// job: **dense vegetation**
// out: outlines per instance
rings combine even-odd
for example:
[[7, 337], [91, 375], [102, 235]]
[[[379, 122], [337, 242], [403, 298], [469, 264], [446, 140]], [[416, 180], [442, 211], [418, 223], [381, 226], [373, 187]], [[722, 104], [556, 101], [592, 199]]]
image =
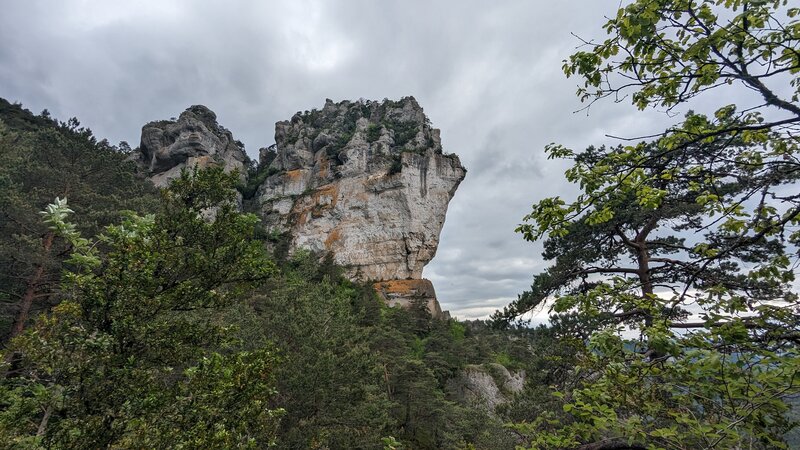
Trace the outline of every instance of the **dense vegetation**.
[[107, 141], [99, 141], [74, 118], [65, 123], [50, 118], [46, 111], [37, 116], [0, 98], [0, 236], [0, 336], [3, 342], [20, 332], [30, 314], [52, 305], [57, 299], [57, 288], [61, 274], [61, 263], [67, 255], [68, 247], [63, 241], [55, 238], [42, 221], [39, 212], [57, 196], [70, 198], [70, 208], [76, 211], [75, 224], [85, 233], [92, 235], [120, 218], [123, 210], [143, 212], [153, 210], [157, 196], [151, 185], [136, 176], [134, 166], [125, 162], [127, 143], [120, 148], [109, 145]]

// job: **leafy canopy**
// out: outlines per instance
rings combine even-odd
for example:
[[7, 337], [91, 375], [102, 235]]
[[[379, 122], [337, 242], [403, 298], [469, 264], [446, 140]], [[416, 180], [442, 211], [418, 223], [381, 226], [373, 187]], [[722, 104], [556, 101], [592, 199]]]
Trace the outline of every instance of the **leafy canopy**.
[[[800, 198], [795, 187], [800, 169], [798, 157], [800, 49], [798, 10], [784, 1], [638, 0], [620, 9], [605, 25], [609, 38], [572, 55], [564, 64], [564, 73], [584, 79], [577, 95], [590, 102], [610, 97], [619, 100], [629, 96], [636, 108], [665, 107], [668, 113], [706, 93], [706, 104], [718, 101], [713, 114], [687, 113], [683, 120], [642, 142], [610, 148], [600, 147], [578, 152], [554, 144], [546, 148], [550, 157], [574, 161], [565, 178], [581, 189], [575, 199], [547, 198], [535, 204], [518, 229], [528, 241], [546, 238], [544, 256], [555, 264], [535, 277], [532, 288], [494, 318], [506, 323], [549, 301], [554, 323], [565, 335], [581, 335], [588, 344], [575, 371], [581, 386], [558, 394], [567, 417], [555, 420], [547, 414], [519, 427], [537, 448], [729, 448], [743, 446], [781, 448], [783, 433], [794, 425], [786, 421], [787, 399], [798, 392], [800, 311], [794, 283], [800, 237]], [[739, 105], [719, 103], [731, 85], [744, 86], [754, 93]]]
[[0, 434], [4, 441], [24, 446], [52, 448], [160, 447], [199, 448], [261, 447], [272, 443], [282, 410], [270, 407], [269, 400], [274, 394], [274, 357], [267, 346], [249, 351], [241, 350], [228, 324], [214, 320], [213, 313], [239, 300], [242, 295], [274, 274], [275, 268], [260, 242], [252, 238], [257, 218], [236, 212], [235, 177], [217, 169], [183, 173], [164, 194], [162, 209], [154, 215], [142, 216], [131, 214], [119, 224], [109, 226], [94, 240], [84, 238], [66, 220], [71, 212], [65, 201], [59, 199], [43, 212], [49, 226], [70, 243], [73, 250], [61, 289], [63, 300], [48, 316], [41, 317], [31, 329], [13, 341], [9, 350], [24, 357], [12, 366], [1, 390], [4, 408], [0, 416]]

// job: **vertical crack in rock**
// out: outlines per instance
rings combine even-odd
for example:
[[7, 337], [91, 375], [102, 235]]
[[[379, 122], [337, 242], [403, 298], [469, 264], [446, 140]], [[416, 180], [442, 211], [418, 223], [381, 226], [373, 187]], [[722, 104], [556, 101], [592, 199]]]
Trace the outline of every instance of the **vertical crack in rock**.
[[420, 196], [424, 198], [427, 194], [427, 181], [428, 163], [429, 159], [422, 159], [420, 165]]
[[412, 270], [411, 256], [412, 252], [410, 247], [408, 243], [408, 236], [404, 236], [403, 239], [405, 251], [405, 261], [407, 270], [410, 271]]

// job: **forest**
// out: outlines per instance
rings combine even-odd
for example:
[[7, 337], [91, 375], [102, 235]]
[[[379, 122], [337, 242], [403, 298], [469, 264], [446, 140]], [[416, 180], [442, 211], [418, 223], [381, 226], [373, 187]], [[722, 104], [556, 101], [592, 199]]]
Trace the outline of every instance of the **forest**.
[[[548, 158], [566, 163], [565, 181], [574, 186], [574, 197], [545, 196], [520, 214], [519, 240], [543, 242], [545, 269], [532, 277], [531, 288], [486, 320], [468, 321], [433, 317], [424, 303], [396, 309], [383, 304], [370, 284], [349, 280], [330, 255], [288, 249], [241, 197], [254, 189], [220, 167], [185, 169], [166, 189], [155, 188], [130, 159], [131, 145], [99, 139], [75, 118], [63, 121], [0, 98], [0, 356], [0, 442], [4, 448], [171, 448], [580, 449], [797, 449], [800, 387], [800, 301], [796, 277], [800, 254], [800, 10], [785, 0], [635, 0], [605, 22], [603, 40], [588, 40], [564, 61], [563, 74], [580, 81], [577, 94], [589, 109], [596, 102], [629, 102], [635, 108], [665, 110], [668, 124], [655, 135], [612, 138], [578, 151], [554, 142], [545, 149]], [[722, 91], [736, 85], [751, 95], [732, 105]], [[532, 326], [530, 312], [547, 311], [548, 324]], [[680, 107], [694, 108], [683, 115], [669, 114]], [[486, 389], [474, 392], [476, 378]]]

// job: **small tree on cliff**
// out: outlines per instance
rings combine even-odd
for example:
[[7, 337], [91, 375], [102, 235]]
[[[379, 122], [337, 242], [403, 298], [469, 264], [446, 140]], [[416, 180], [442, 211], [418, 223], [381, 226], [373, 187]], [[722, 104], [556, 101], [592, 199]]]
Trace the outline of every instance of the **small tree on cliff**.
[[[753, 105], [720, 105], [711, 117], [693, 113], [649, 142], [611, 148], [590, 148], [579, 154], [556, 144], [548, 147], [549, 157], [573, 159], [566, 179], [579, 185], [582, 193], [570, 202], [555, 197], [538, 202], [518, 230], [530, 241], [548, 236], [544, 256], [556, 263], [534, 279], [533, 287], [495, 318], [506, 322], [553, 298], [554, 321], [566, 331], [585, 335], [590, 345], [577, 372], [583, 386], [564, 394], [567, 422], [553, 422], [544, 417], [524, 427], [536, 448], [685, 448], [782, 447], [781, 436], [792, 425], [785, 422], [786, 398], [798, 392], [800, 305], [793, 289], [800, 237], [800, 199], [795, 184], [800, 174], [799, 146], [800, 36], [799, 10], [782, 1], [638, 0], [623, 8], [605, 26], [610, 39], [572, 55], [563, 68], [567, 75], [581, 75], [586, 83], [577, 91], [584, 101], [629, 95], [639, 109], [660, 105], [670, 110], [707, 92], [740, 83], [757, 94]], [[623, 339], [625, 331], [637, 333], [638, 339]]]

